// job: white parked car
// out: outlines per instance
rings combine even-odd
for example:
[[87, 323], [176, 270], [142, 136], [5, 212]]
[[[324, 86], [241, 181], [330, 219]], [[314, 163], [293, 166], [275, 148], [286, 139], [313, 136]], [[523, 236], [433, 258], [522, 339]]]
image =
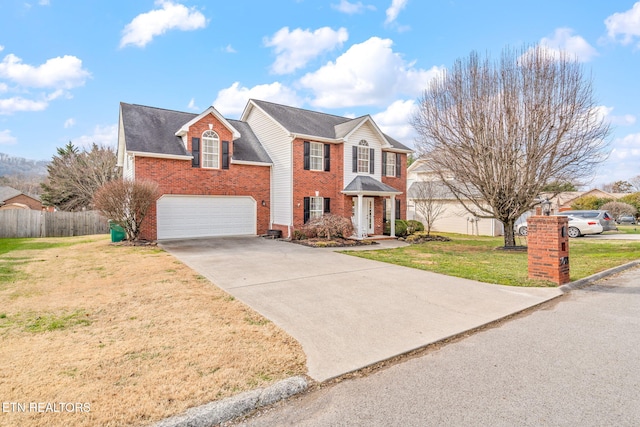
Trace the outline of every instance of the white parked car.
[[[573, 238], [591, 234], [599, 234], [603, 232], [603, 227], [597, 219], [588, 219], [568, 216], [569, 222], [569, 226], [567, 232], [568, 236]], [[525, 236], [528, 234], [527, 223], [523, 222], [515, 227], [515, 232], [520, 235]]]

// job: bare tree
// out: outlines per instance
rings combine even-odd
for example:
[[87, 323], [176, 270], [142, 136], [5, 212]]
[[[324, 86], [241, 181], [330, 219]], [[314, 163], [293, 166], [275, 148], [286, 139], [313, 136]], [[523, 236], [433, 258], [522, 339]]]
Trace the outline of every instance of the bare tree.
[[413, 200], [416, 210], [424, 221], [426, 235], [430, 235], [431, 230], [436, 220], [442, 215], [445, 210], [445, 197], [449, 192], [444, 184], [438, 181], [421, 181], [413, 183], [409, 190], [409, 195]]
[[95, 191], [106, 183], [120, 177], [120, 169], [116, 167], [116, 156], [114, 150], [109, 147], [103, 147], [93, 144], [90, 150], [81, 150], [69, 142], [66, 146], [57, 149], [57, 155], [53, 157], [52, 161], [48, 166], [48, 176], [46, 182], [42, 184], [42, 190], [41, 199], [47, 204], [65, 211], [74, 211], [93, 208], [93, 198]]
[[[590, 79], [584, 78], [582, 66], [564, 54], [555, 54], [539, 46], [528, 49], [504, 49], [499, 61], [492, 61], [489, 56], [482, 58], [474, 52], [467, 58], [457, 60], [450, 71], [431, 81], [420, 100], [412, 122], [418, 134], [417, 147], [420, 155], [442, 180], [466, 209], [482, 218], [496, 218], [504, 224], [504, 246], [515, 246], [513, 226], [518, 217], [535, 206], [536, 199], [545, 185], [555, 182], [577, 182], [591, 176], [596, 165], [605, 159], [609, 126], [598, 113]], [[453, 174], [455, 180], [444, 180], [446, 174]]]
[[637, 208], [630, 204], [622, 202], [616, 201], [611, 201], [602, 205], [601, 209], [606, 210], [613, 216], [613, 218], [617, 219], [621, 216], [627, 215], [631, 215], [635, 216], [637, 212]]
[[631, 185], [632, 186], [632, 190], [636, 192], [640, 192], [640, 175], [637, 175], [632, 178], [631, 177], [628, 181]]
[[158, 186], [156, 182], [141, 180], [136, 181], [122, 180], [114, 180], [107, 183], [96, 191], [94, 200], [95, 206], [104, 216], [118, 224], [125, 230], [128, 240], [137, 240], [141, 231], [141, 225], [150, 208], [159, 196]]

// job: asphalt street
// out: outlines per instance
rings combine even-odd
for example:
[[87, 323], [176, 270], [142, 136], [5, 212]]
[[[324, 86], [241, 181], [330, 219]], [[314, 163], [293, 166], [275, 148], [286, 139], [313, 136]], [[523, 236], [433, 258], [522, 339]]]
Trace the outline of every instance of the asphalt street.
[[574, 291], [533, 311], [439, 348], [360, 378], [341, 381], [280, 403], [240, 423], [249, 426], [575, 426], [640, 426], [640, 268], [635, 268]]

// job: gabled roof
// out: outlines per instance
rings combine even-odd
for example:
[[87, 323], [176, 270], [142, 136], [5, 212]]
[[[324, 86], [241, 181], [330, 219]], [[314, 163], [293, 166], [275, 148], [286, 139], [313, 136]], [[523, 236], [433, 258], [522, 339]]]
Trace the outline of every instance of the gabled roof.
[[[123, 129], [127, 151], [153, 154], [181, 156], [190, 156], [186, 149], [180, 136], [176, 136], [176, 133], [199, 116], [198, 114], [182, 112], [132, 104], [121, 103]], [[225, 119], [226, 123], [233, 128], [240, 137], [233, 141], [233, 155], [232, 160], [249, 162], [272, 163], [268, 155], [247, 123], [235, 120]]]
[[176, 131], [196, 116], [192, 113], [188, 113], [132, 104], [120, 103], [127, 151], [172, 155], [189, 155], [180, 137], [175, 135]]
[[0, 205], [4, 204], [8, 200], [18, 196], [23, 195], [32, 199], [36, 200], [40, 202], [41, 200], [39, 196], [24, 193], [12, 187], [4, 186], [0, 186]]
[[443, 183], [439, 181], [433, 181], [429, 182], [421, 181], [417, 181], [410, 186], [407, 192], [408, 199], [424, 199], [426, 195], [435, 200], [456, 200], [456, 198], [452, 191]]
[[320, 112], [297, 108], [255, 99], [251, 99], [243, 116], [246, 114], [252, 103], [261, 109], [291, 134], [302, 135], [327, 139], [333, 139], [338, 140], [346, 136], [367, 121], [370, 121], [383, 138], [388, 142], [392, 149], [402, 150], [409, 152], [412, 150], [396, 140], [381, 132], [371, 117], [367, 115], [355, 119], [328, 114]]
[[5, 186], [0, 186], [0, 203], [2, 203], [6, 201], [7, 200], [20, 195], [24, 193], [14, 188]]
[[357, 176], [348, 184], [342, 192], [349, 195], [361, 193], [362, 194], [388, 195], [397, 194], [402, 194], [402, 192], [388, 185], [377, 180], [370, 176]]
[[226, 127], [231, 132], [234, 141], [241, 136], [237, 129], [234, 128], [229, 121], [222, 116], [213, 106], [210, 106], [202, 113], [196, 116], [188, 122], [183, 125], [176, 133], [176, 136], [182, 136], [187, 134], [190, 126], [196, 123], [205, 117], [210, 114], [212, 115]]

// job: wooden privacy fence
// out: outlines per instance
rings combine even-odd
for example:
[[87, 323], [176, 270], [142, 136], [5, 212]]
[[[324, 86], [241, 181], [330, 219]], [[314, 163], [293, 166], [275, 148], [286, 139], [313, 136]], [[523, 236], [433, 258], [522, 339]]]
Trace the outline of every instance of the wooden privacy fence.
[[0, 238], [57, 237], [62, 237], [109, 233], [109, 226], [106, 219], [96, 211], [74, 212], [49, 212], [24, 209], [9, 209], [0, 211]]

